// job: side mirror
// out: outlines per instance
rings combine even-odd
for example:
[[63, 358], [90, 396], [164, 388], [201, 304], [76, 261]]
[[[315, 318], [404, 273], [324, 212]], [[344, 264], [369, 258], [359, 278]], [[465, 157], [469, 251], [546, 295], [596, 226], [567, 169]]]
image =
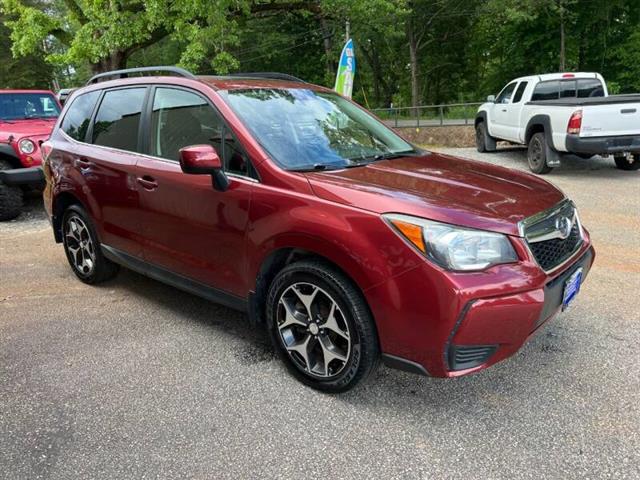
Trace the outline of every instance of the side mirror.
[[179, 150], [180, 158], [180, 165], [183, 172], [187, 174], [204, 174], [212, 176], [212, 184], [215, 189], [221, 191], [226, 191], [229, 185], [229, 181], [222, 168], [222, 163], [220, 158], [214, 148], [210, 145], [194, 145], [185, 147]]
[[495, 95], [489, 95], [487, 98], [487, 102], [491, 103], [495, 103]]

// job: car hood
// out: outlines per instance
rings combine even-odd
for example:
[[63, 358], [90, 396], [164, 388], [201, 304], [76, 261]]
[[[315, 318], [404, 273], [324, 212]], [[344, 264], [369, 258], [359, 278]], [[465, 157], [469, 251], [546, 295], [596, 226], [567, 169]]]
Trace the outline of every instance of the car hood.
[[364, 166], [325, 172], [311, 172], [306, 174], [314, 193], [321, 198], [377, 213], [402, 213], [457, 225], [514, 235], [518, 235], [517, 222], [554, 205], [564, 199], [564, 194], [550, 183], [530, 174], [481, 162], [472, 161], [437, 153], [427, 153], [420, 156], [377, 161]]
[[25, 137], [34, 137], [49, 136], [54, 126], [57, 119], [55, 118], [48, 119], [38, 119], [16, 120], [4, 121], [0, 120], [0, 142], [9, 143], [9, 138], [13, 137], [16, 140]]

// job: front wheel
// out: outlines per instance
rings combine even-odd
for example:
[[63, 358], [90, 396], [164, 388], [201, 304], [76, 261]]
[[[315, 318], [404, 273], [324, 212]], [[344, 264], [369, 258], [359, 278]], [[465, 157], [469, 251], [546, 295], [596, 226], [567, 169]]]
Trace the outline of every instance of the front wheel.
[[496, 142], [495, 138], [491, 137], [488, 132], [486, 125], [484, 121], [480, 121], [476, 126], [475, 133], [476, 147], [478, 152], [482, 153], [487, 152], [494, 152], [496, 149]]
[[617, 168], [622, 170], [629, 171], [634, 171], [640, 169], [640, 154], [634, 154], [631, 161], [627, 157], [621, 156], [615, 156], [614, 159]]
[[377, 366], [379, 359], [379, 349], [376, 328], [370, 312], [361, 294], [348, 278], [336, 269], [320, 261], [300, 261], [288, 266], [277, 275], [270, 288], [267, 301], [267, 322], [274, 347], [290, 372], [302, 382], [318, 390], [335, 393], [349, 390], [369, 375]]
[[528, 146], [527, 158], [529, 167], [532, 172], [538, 174], [545, 174], [550, 172], [553, 169], [547, 165], [547, 145], [545, 135], [543, 132], [538, 132], [532, 136]]

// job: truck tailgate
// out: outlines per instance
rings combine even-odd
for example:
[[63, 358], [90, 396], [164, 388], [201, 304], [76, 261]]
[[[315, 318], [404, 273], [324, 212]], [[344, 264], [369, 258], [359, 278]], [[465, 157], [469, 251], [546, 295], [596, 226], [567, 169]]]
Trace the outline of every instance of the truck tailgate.
[[640, 135], [640, 96], [637, 100], [621, 103], [605, 103], [593, 105], [584, 105], [582, 108], [582, 125], [579, 136], [586, 137], [618, 136], [633, 135]]

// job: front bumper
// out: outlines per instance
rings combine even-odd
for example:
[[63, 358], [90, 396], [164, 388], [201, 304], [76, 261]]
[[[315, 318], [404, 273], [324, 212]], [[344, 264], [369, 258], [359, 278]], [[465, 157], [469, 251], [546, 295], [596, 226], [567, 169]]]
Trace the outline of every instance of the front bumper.
[[0, 170], [0, 181], [7, 185], [26, 185], [36, 187], [40, 187], [44, 186], [45, 180], [42, 168], [38, 166], [39, 167], [24, 168], [5, 170]]
[[572, 153], [597, 155], [598, 154], [635, 153], [640, 153], [640, 135], [617, 136], [603, 137], [580, 137], [574, 134], [566, 134], [566, 147], [568, 152]]
[[437, 377], [455, 377], [476, 372], [511, 356], [546, 322], [560, 311], [565, 280], [578, 268], [583, 267], [583, 280], [587, 275], [595, 256], [587, 231], [582, 247], [562, 269], [551, 274], [545, 274], [525, 250], [520, 251], [526, 258], [517, 264], [500, 265], [486, 271], [472, 274], [455, 274], [435, 270], [430, 264], [414, 269], [373, 288], [366, 290], [365, 294], [375, 316], [385, 363], [393, 367]]

